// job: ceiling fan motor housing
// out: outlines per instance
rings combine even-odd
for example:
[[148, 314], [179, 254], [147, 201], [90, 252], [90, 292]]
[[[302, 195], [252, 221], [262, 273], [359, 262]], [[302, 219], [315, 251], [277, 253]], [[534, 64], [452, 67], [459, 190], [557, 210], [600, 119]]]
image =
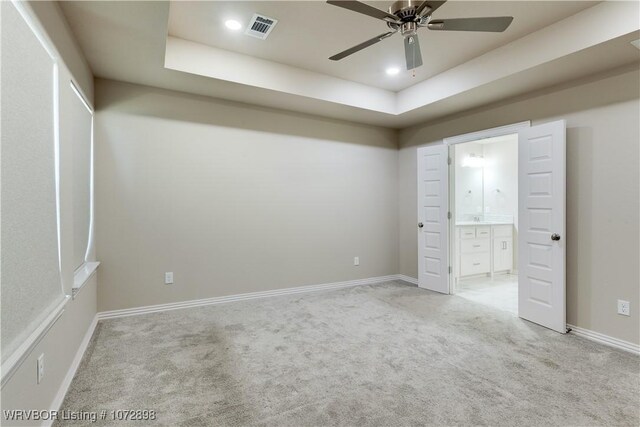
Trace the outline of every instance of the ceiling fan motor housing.
[[401, 0], [393, 3], [389, 8], [389, 12], [397, 17], [403, 22], [400, 24], [388, 22], [388, 26], [394, 30], [399, 30], [403, 36], [415, 35], [419, 27], [419, 23], [426, 18], [417, 16], [416, 9], [424, 2], [413, 0]]
[[416, 11], [417, 7], [421, 5], [424, 1], [408, 0], [400, 0], [394, 2], [389, 8], [389, 12], [397, 17], [404, 22], [411, 22], [415, 20], [416, 16]]

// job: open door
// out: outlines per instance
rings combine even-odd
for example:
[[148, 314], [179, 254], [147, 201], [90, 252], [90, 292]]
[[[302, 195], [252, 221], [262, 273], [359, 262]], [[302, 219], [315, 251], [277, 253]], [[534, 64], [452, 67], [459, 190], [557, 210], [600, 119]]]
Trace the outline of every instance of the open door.
[[565, 258], [566, 246], [565, 226], [566, 146], [566, 124], [564, 120], [523, 129], [519, 131], [518, 169], [519, 211], [518, 312], [520, 317], [562, 333], [566, 332]]
[[443, 293], [449, 293], [448, 207], [448, 145], [438, 145], [436, 146], [422, 147], [417, 150], [418, 158], [418, 221], [417, 228], [419, 245], [418, 250], [419, 259], [418, 286], [427, 289]]

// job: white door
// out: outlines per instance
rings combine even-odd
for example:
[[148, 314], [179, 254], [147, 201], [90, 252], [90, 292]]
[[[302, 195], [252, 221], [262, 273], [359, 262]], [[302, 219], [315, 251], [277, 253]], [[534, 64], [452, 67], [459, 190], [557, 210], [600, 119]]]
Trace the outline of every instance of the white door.
[[419, 245], [418, 249], [419, 261], [418, 283], [419, 287], [443, 293], [449, 293], [448, 212], [448, 145], [443, 145], [418, 148], [418, 220], [417, 229]]
[[519, 238], [518, 311], [520, 317], [562, 333], [566, 333], [565, 268], [566, 238], [565, 233], [565, 209], [566, 161], [565, 121], [558, 121], [524, 129], [519, 131], [518, 171], [519, 191]]

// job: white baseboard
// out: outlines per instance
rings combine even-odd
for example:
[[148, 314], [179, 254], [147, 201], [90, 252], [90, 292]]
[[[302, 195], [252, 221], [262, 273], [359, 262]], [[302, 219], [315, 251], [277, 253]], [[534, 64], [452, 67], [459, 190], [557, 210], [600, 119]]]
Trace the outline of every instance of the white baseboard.
[[[59, 411], [71, 383], [79, 366], [90, 341], [97, 325], [98, 319], [98, 315], [96, 315], [90, 325], [78, 349], [66, 375], [61, 384], [51, 406], [51, 411]], [[43, 425], [50, 426], [53, 422], [53, 420], [49, 420]]]
[[407, 276], [402, 274], [398, 274], [397, 277], [400, 280], [402, 280], [409, 283], [417, 285], [418, 283], [418, 279], [413, 277]]
[[571, 332], [577, 336], [585, 338], [602, 344], [640, 355], [640, 345], [619, 339], [600, 333], [590, 330], [567, 324], [567, 328], [571, 328]]
[[397, 280], [407, 280], [402, 275], [393, 275], [383, 276], [324, 284], [303, 286], [266, 291], [248, 293], [194, 300], [172, 303], [147, 306], [101, 312], [97, 314], [99, 320], [115, 318], [159, 312], [180, 309], [218, 304], [269, 297], [330, 290], [363, 285], [368, 285]]

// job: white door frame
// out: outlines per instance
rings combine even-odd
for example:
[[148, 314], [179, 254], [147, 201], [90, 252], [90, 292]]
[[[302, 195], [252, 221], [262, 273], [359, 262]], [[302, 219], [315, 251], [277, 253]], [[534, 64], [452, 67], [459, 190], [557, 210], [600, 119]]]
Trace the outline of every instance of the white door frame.
[[[455, 236], [455, 220], [456, 216], [455, 207], [455, 197], [452, 197], [455, 183], [455, 169], [453, 166], [455, 160], [452, 145], [463, 143], [489, 138], [513, 134], [517, 134], [520, 129], [531, 127], [531, 121], [524, 121], [517, 123], [459, 135], [451, 137], [444, 138], [442, 143], [449, 146], [449, 156], [451, 159], [451, 164], [449, 168], [449, 209], [452, 219], [449, 223], [449, 230], [448, 234], [449, 242], [449, 259], [454, 261], [455, 251], [455, 246], [452, 241], [452, 237]], [[449, 274], [449, 294], [455, 293], [455, 280], [453, 274]]]

